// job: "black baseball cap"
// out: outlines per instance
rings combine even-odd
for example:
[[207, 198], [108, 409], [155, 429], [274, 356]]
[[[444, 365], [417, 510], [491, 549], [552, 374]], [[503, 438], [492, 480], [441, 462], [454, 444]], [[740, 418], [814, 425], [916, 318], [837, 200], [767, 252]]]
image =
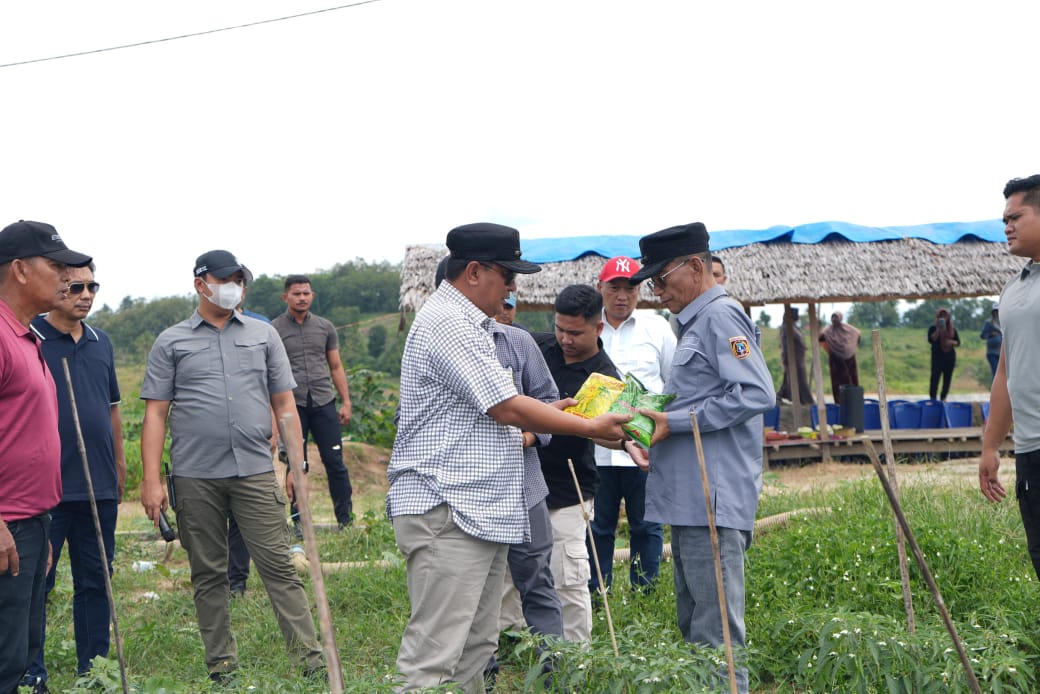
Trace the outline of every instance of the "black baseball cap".
[[50, 224], [33, 221], [21, 220], [0, 230], [0, 265], [14, 260], [35, 257], [44, 257], [74, 267], [87, 266], [92, 260], [90, 256], [69, 250], [54, 227]]
[[643, 237], [639, 240], [642, 268], [630, 277], [630, 282], [635, 284], [659, 274], [670, 261], [676, 258], [709, 251], [709, 235], [704, 224], [699, 222], [671, 227]]
[[247, 284], [253, 281], [252, 274], [247, 267], [240, 263], [233, 254], [225, 250], [213, 250], [199, 256], [195, 262], [194, 275], [200, 277], [211, 274], [220, 279], [226, 279], [239, 270], [243, 271]]
[[457, 227], [448, 232], [446, 244], [451, 253], [451, 258], [472, 261], [494, 262], [518, 274], [531, 274], [541, 271], [541, 267], [537, 264], [521, 259], [519, 232], [514, 228], [492, 223], [475, 223]]

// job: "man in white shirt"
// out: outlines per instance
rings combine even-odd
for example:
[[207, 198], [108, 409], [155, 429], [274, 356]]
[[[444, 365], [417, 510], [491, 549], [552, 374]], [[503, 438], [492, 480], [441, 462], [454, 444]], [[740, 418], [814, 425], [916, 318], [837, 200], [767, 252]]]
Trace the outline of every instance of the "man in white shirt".
[[[619, 256], [606, 261], [596, 286], [603, 299], [603, 348], [622, 375], [632, 373], [650, 392], [661, 393], [671, 365], [677, 339], [665, 318], [650, 310], [636, 311], [639, 287], [630, 283], [628, 278], [640, 270], [640, 265], [631, 258]], [[663, 543], [663, 530], [661, 524], [644, 521], [644, 497], [647, 474], [638, 469], [626, 451], [615, 451], [597, 446], [595, 454], [600, 485], [595, 497], [595, 509], [592, 529], [604, 582], [608, 588], [611, 584], [615, 536], [622, 498], [624, 499], [630, 534], [630, 577], [632, 586], [648, 586], [657, 578]], [[598, 590], [598, 577], [593, 564], [590, 591]]]

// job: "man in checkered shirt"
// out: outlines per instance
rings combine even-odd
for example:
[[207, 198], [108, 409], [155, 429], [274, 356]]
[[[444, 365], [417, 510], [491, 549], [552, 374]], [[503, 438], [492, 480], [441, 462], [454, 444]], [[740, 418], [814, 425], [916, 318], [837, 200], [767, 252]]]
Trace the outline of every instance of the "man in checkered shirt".
[[586, 421], [528, 396], [518, 394], [511, 374], [498, 362], [490, 322], [515, 284], [515, 275], [536, 273], [541, 267], [521, 259], [518, 231], [497, 224], [479, 223], [458, 227], [447, 234], [450, 253], [445, 280], [418, 313], [407, 338], [402, 363], [398, 431], [388, 471], [387, 513], [393, 524], [398, 545], [406, 558], [411, 614], [396, 660], [407, 690], [458, 682], [466, 694], [484, 692], [483, 669], [497, 646], [501, 590], [509, 545], [531, 538], [523, 488], [523, 431], [622, 440], [621, 425], [629, 416], [607, 415]]

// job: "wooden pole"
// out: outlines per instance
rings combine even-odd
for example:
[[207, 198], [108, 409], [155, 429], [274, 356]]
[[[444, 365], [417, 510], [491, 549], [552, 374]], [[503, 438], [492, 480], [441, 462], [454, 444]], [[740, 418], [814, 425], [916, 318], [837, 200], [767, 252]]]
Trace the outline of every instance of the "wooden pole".
[[105, 579], [106, 594], [110, 608], [113, 632], [121, 679], [122, 691], [126, 694], [130, 694], [123, 651], [123, 646], [119, 628], [109, 568], [109, 558], [105, 546], [97, 508], [91, 473], [78, 413], [74, 390], [67, 358], [63, 356], [62, 365], [69, 396], [78, 449], [83, 467], [100, 556], [103, 558], [103, 571]]
[[876, 450], [869, 438], [864, 438], [865, 448], [893, 509], [897, 520], [904, 533], [913, 553], [917, 564], [927, 584], [962, 664], [971, 691], [977, 694], [982, 693], [969, 659], [937, 585], [923, 556], [901, 507], [897, 494], [888, 479], [878, 457]]
[[309, 485], [303, 470], [303, 442], [298, 428], [291, 426], [294, 416], [290, 413], [285, 413], [278, 420], [280, 434], [285, 445], [293, 478], [295, 498], [305, 541], [305, 552], [311, 569], [310, 573], [318, 612], [323, 649], [327, 663], [330, 688], [333, 694], [342, 694], [344, 690], [344, 680], [333, 628], [330, 609], [325, 588], [312, 515], [309, 505]]
[[816, 303], [809, 303], [808, 308], [810, 328], [812, 363], [813, 376], [816, 384], [816, 407], [820, 424], [818, 438], [823, 442], [821, 446], [822, 462], [827, 463], [831, 462], [831, 452], [828, 443], [830, 434], [827, 424], [827, 412], [824, 388], [822, 378], [822, 367], [819, 343], [819, 337], [820, 331]]
[[[872, 340], [876, 367], [878, 386], [879, 413], [881, 423], [883, 444], [888, 470], [888, 476], [897, 499], [899, 495], [896, 461], [892, 446], [887, 403], [887, 392], [884, 371], [883, 356], [879, 329], [873, 329]], [[903, 597], [909, 633], [913, 634], [916, 630], [913, 604], [909, 581], [908, 561], [902, 528], [896, 518], [895, 528]]]
[[790, 305], [785, 303], [783, 323], [784, 349], [786, 356], [784, 365], [786, 369], [786, 379], [789, 386], [793, 413], [793, 428], [797, 431], [802, 425], [801, 415], [800, 384], [798, 377], [797, 364], [795, 357], [794, 336], [793, 332], [795, 328]]
[[607, 622], [615, 659], [619, 658], [619, 652], [607, 596], [607, 592], [599, 562], [598, 554], [589, 516], [573, 464], [572, 460], [568, 458], [568, 466], [574, 483], [583, 517], [586, 525], [588, 541], [591, 549], [598, 579], [599, 591], [603, 601]]
[[731, 694], [737, 694], [738, 690], [731, 638], [728, 620], [728, 611], [724, 587], [719, 540], [712, 507], [710, 489], [699, 428], [695, 412], [691, 408], [690, 416], [703, 489], [706, 514], [711, 542], [721, 620], [722, 633], [727, 664]]

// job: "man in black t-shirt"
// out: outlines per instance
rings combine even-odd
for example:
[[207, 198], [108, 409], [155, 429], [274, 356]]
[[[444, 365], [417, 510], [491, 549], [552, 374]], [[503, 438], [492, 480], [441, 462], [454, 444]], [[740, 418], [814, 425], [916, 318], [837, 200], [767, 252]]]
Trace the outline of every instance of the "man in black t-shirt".
[[[547, 501], [554, 539], [551, 562], [554, 580], [563, 610], [564, 640], [586, 642], [590, 640], [592, 620], [591, 598], [588, 587], [590, 568], [584, 516], [567, 462], [573, 461], [587, 512], [591, 515], [598, 479], [592, 440], [573, 436], [554, 435], [549, 445], [538, 449], [543, 474], [549, 489]], [[573, 397], [588, 377], [594, 372], [620, 379], [614, 364], [603, 350], [599, 337], [602, 330], [602, 298], [593, 287], [586, 285], [571, 285], [562, 290], [555, 302], [555, 333], [537, 333], [535, 337], [560, 392], [561, 398]]]

